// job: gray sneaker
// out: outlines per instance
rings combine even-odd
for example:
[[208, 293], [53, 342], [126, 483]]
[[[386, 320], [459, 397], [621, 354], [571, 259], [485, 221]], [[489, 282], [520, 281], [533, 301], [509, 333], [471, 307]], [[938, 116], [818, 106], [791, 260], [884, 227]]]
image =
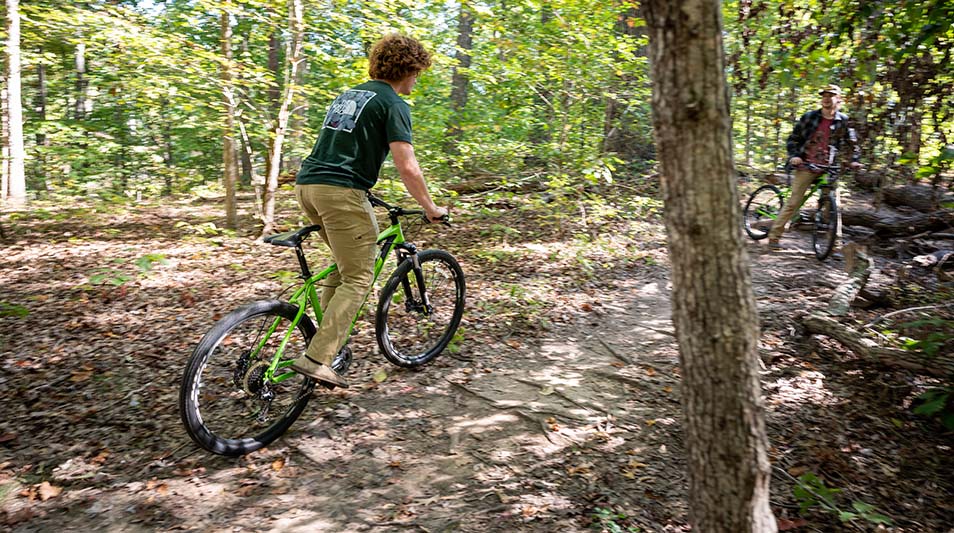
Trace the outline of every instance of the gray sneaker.
[[329, 366], [312, 360], [303, 354], [300, 358], [296, 359], [290, 367], [294, 371], [309, 377], [314, 380], [326, 386], [348, 388], [349, 386], [347, 381], [333, 369]]

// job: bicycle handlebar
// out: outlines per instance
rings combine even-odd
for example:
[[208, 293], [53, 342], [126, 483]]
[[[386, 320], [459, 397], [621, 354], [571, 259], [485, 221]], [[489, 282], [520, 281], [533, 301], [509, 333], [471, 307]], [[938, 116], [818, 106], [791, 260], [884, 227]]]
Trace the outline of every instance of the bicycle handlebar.
[[[408, 216], [421, 215], [425, 223], [433, 223], [426, 215], [425, 211], [420, 209], [408, 210], [398, 206], [392, 206], [369, 192], [368, 191], [367, 195], [371, 205], [385, 208], [393, 219], [397, 217]], [[451, 226], [449, 219], [449, 215], [445, 214], [437, 221], [449, 227]]]

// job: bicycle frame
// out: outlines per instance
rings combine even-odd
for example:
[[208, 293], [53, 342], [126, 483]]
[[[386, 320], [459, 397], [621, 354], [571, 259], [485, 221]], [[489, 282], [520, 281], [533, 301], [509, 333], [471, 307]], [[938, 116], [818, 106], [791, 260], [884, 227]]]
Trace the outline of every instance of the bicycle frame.
[[[338, 270], [335, 263], [316, 274], [308, 276], [308, 268], [302, 253], [299, 257], [304, 282], [288, 299], [289, 303], [298, 306], [298, 312], [288, 327], [280, 344], [264, 376], [268, 382], [278, 383], [293, 376], [295, 372], [286, 372], [276, 375], [276, 371], [291, 365], [294, 361], [290, 360], [281, 361], [287, 344], [306, 312], [306, 308], [310, 305], [314, 312], [316, 325], [320, 325], [323, 317], [316, 285]], [[373, 271], [372, 285], [376, 282], [382, 271], [387, 258], [392, 252], [397, 250], [398, 265], [406, 256], [414, 253], [413, 245], [408, 245], [403, 232], [403, 228], [397, 216], [391, 216], [391, 225], [379, 234], [376, 241], [381, 250], [376, 259]], [[281, 318], [276, 318], [250, 355], [255, 358], [278, 327]], [[367, 293], [349, 328], [349, 335], [367, 300]], [[410, 294], [410, 289], [406, 288]]]

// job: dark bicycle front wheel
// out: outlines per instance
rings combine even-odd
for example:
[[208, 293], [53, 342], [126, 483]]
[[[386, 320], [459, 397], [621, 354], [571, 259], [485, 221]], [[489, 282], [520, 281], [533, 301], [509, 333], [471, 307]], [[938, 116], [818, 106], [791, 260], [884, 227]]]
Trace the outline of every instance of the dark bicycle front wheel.
[[378, 344], [385, 357], [393, 364], [404, 367], [415, 367], [431, 361], [445, 349], [454, 337], [462, 317], [465, 301], [465, 282], [462, 270], [453, 256], [443, 250], [425, 250], [417, 254], [422, 274], [424, 292], [427, 296], [427, 302], [422, 301], [422, 290], [411, 260], [403, 261], [389, 278], [382, 291], [377, 307], [375, 332]]
[[[213, 453], [228, 456], [240, 456], [262, 448], [280, 437], [301, 414], [315, 385], [312, 380], [289, 370], [277, 369], [276, 374], [286, 378], [277, 383], [265, 380], [265, 372], [296, 315], [298, 307], [282, 301], [266, 300], [252, 303], [239, 308], [220, 319], [200, 341], [189, 360], [182, 379], [179, 400], [180, 415], [190, 437], [201, 447]], [[284, 349], [284, 358], [291, 359], [303, 353], [316, 329], [306, 316], [291, 333]], [[269, 336], [269, 329], [277, 322], [276, 327]]]
[[753, 192], [749, 197], [743, 211], [743, 227], [747, 234], [754, 240], [761, 240], [768, 236], [769, 231], [780, 213], [785, 200], [780, 190], [772, 185], [764, 185]]
[[824, 260], [830, 255], [834, 248], [837, 235], [838, 224], [837, 207], [837, 203], [833, 192], [823, 192], [820, 197], [818, 207], [813, 218], [812, 242], [815, 253], [818, 260]]

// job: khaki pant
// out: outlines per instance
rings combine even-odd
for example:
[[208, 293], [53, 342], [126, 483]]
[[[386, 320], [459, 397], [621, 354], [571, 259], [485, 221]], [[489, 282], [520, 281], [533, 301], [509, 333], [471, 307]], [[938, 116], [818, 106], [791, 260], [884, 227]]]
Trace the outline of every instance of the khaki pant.
[[330, 185], [312, 185], [295, 185], [296, 196], [301, 207], [312, 223], [322, 225], [319, 234], [330, 248], [338, 269], [322, 282], [321, 306], [323, 317], [317, 332], [307, 349], [308, 358], [329, 365], [346, 340], [353, 320], [371, 287], [377, 246], [378, 225], [365, 191]]
[[769, 240], [778, 240], [784, 232], [786, 224], [790, 221], [803, 201], [806, 192], [811, 186], [818, 174], [805, 170], [800, 169], [795, 171], [793, 178], [791, 192], [789, 198], [785, 202], [768, 235]]

